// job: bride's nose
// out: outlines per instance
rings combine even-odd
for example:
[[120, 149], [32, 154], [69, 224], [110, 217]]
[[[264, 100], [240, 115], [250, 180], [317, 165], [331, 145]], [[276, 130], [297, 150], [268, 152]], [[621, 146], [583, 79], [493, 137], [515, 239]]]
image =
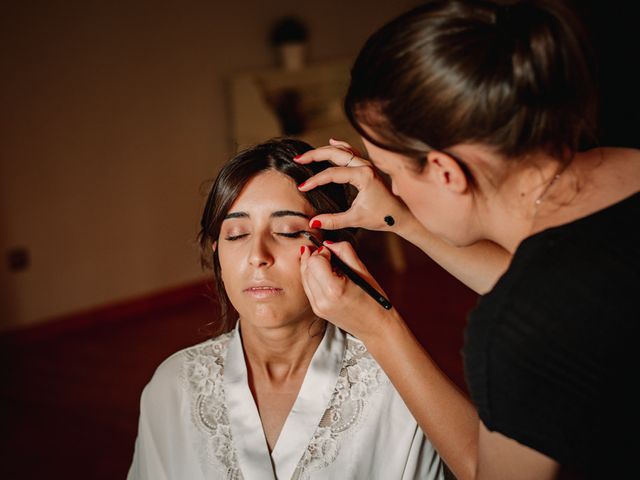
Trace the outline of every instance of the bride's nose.
[[261, 236], [257, 235], [252, 238], [249, 255], [249, 264], [255, 267], [263, 267], [272, 265], [274, 260], [273, 253], [269, 247], [267, 239]]

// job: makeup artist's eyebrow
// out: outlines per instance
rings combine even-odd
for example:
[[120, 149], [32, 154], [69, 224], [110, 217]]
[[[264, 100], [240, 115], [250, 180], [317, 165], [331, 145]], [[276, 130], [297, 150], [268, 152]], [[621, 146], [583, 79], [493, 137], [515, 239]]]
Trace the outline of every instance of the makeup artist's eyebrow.
[[[310, 217], [302, 212], [298, 211], [284, 210], [278, 210], [271, 213], [270, 218], [279, 218], [287, 216], [294, 216], [301, 217], [306, 219], [310, 219]], [[239, 212], [231, 212], [225, 216], [224, 220], [228, 219], [239, 218], [250, 218], [249, 213], [241, 211]]]

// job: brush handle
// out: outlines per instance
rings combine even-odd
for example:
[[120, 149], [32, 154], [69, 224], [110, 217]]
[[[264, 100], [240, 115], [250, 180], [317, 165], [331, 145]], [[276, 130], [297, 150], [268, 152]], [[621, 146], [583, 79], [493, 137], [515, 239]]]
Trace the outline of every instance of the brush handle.
[[378, 303], [384, 308], [388, 310], [392, 308], [392, 306], [388, 299], [386, 298], [372, 286], [335, 255], [331, 255], [331, 264], [338, 269], [348, 277], [352, 281], [362, 289]]

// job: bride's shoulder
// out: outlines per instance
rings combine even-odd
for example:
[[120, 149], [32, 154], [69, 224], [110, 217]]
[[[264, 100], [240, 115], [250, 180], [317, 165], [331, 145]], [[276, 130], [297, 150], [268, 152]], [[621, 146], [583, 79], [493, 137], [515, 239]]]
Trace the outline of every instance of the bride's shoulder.
[[149, 385], [158, 388], [176, 386], [187, 383], [196, 378], [207, 377], [207, 381], [214, 381], [217, 374], [221, 372], [225, 355], [229, 342], [236, 331], [232, 331], [179, 350], [168, 357], [157, 367]]

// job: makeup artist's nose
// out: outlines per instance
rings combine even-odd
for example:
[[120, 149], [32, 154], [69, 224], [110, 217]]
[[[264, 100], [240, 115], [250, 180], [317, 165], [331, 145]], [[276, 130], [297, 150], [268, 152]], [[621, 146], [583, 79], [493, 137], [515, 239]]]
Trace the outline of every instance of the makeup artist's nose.
[[264, 267], [272, 265], [274, 260], [273, 254], [270, 250], [266, 239], [265, 239], [257, 235], [252, 240], [249, 255], [249, 263], [254, 267]]

